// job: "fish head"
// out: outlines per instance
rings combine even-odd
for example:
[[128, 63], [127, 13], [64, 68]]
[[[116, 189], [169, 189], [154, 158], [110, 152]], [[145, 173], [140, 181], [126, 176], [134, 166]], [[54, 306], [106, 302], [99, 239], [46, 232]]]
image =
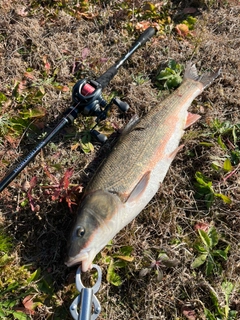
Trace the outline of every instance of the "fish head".
[[82, 263], [81, 269], [84, 272], [91, 268], [92, 262], [99, 251], [113, 238], [116, 233], [116, 225], [117, 227], [116, 219], [118, 215], [120, 200], [116, 195], [106, 191], [99, 190], [85, 196], [83, 201], [78, 210], [75, 222], [71, 231], [68, 246], [68, 255], [65, 264], [69, 267]]

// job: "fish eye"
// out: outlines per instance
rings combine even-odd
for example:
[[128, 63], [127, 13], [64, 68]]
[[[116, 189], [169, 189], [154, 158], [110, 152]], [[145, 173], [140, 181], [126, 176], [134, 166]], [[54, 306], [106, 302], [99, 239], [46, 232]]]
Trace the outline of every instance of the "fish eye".
[[85, 229], [81, 226], [80, 225], [77, 229], [77, 236], [79, 237], [83, 237], [85, 233]]

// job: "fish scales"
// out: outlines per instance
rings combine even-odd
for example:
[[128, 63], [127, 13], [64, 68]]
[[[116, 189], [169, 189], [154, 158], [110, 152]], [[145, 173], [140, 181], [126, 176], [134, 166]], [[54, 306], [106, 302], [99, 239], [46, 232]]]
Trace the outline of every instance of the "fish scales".
[[[160, 147], [164, 148], [164, 143], [169, 140], [172, 133], [171, 127], [173, 123], [177, 123], [177, 117], [184, 103], [188, 105], [193, 101], [192, 97], [202, 89], [202, 85], [188, 78], [179, 88], [157, 106], [152, 108], [142, 119], [133, 126], [132, 130], [121, 138], [107, 158], [97, 171], [88, 187], [86, 192], [91, 192], [99, 189], [103, 189], [120, 195], [130, 193], [147, 169], [151, 170], [151, 168], [154, 164], [154, 159], [157, 151]], [[179, 136], [182, 136], [183, 130], [179, 132]]]
[[209, 74], [203, 74], [200, 78], [194, 65], [190, 63], [186, 68], [183, 82], [178, 89], [156, 107], [152, 108], [142, 119], [130, 122], [123, 131], [122, 135], [108, 156], [99, 167], [86, 189], [84, 196], [79, 208], [70, 236], [66, 266], [82, 263], [82, 271], [87, 271], [91, 266], [93, 259], [116, 234], [139, 214], [156, 193], [168, 170], [179, 148], [179, 144], [185, 128], [198, 120], [199, 116], [188, 113], [188, 109], [192, 101], [219, 75], [220, 71]]

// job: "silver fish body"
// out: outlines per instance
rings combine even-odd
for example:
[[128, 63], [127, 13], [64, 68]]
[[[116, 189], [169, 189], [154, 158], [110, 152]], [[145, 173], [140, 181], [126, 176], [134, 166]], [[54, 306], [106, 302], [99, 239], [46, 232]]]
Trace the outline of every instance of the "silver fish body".
[[87, 271], [96, 255], [118, 232], [139, 214], [157, 192], [179, 148], [179, 143], [186, 127], [198, 120], [199, 116], [188, 113], [188, 109], [194, 99], [218, 76], [220, 72], [209, 74], [198, 77], [195, 66], [189, 63], [186, 68], [183, 83], [170, 96], [160, 103], [158, 107], [153, 108], [141, 119], [135, 118], [127, 125], [118, 141], [107, 158], [100, 166], [86, 189], [84, 198], [78, 210], [77, 217], [71, 233], [67, 263], [68, 267], [81, 262], [83, 271]]

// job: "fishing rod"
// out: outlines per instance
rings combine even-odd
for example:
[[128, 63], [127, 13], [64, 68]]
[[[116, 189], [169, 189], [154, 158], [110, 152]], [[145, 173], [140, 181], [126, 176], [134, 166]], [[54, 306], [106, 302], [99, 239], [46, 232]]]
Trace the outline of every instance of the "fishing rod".
[[0, 182], [0, 192], [4, 190], [10, 183], [30, 162], [40, 151], [43, 147], [47, 145], [57, 133], [67, 125], [72, 124], [79, 114], [82, 114], [86, 116], [96, 116], [96, 125], [90, 130], [91, 134], [97, 138], [101, 142], [105, 142], [107, 138], [96, 130], [95, 129], [99, 122], [106, 119], [107, 113], [114, 103], [122, 112], [126, 112], [129, 107], [127, 103], [117, 98], [113, 98], [109, 103], [102, 98], [102, 91], [109, 83], [117, 73], [119, 69], [123, 64], [139, 47], [143, 45], [155, 34], [155, 30], [152, 26], [146, 29], [134, 43], [128, 52], [118, 61], [104, 73], [100, 77], [95, 80], [88, 80], [84, 79], [80, 80], [73, 86], [72, 93], [72, 105], [64, 114], [62, 119], [52, 131], [37, 145], [30, 151], [28, 155], [15, 166]]

